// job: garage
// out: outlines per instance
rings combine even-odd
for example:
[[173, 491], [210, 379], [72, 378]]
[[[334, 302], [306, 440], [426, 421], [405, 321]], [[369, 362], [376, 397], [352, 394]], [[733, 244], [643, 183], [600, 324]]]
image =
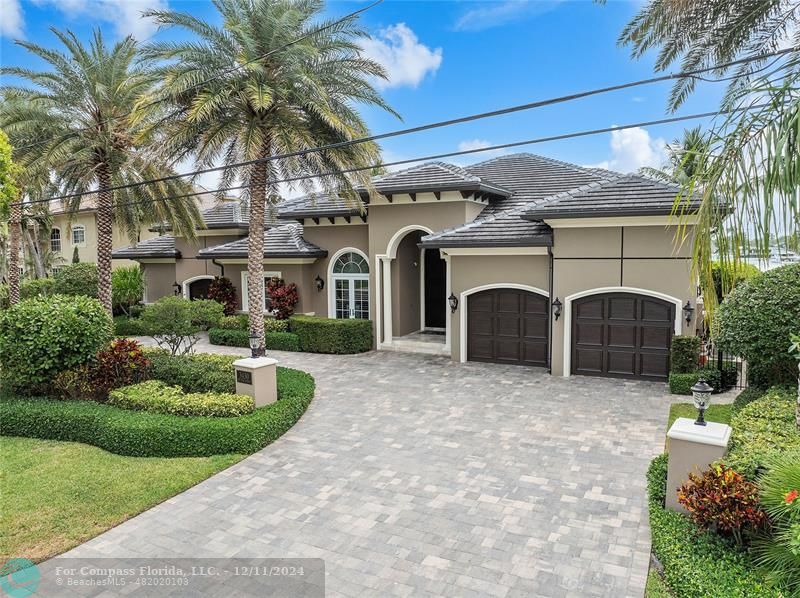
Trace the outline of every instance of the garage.
[[675, 323], [675, 305], [656, 298], [629, 293], [609, 293], [589, 296], [575, 300], [572, 307], [572, 328], [571, 373], [585, 375], [665, 381], [668, 377], [670, 345]]
[[467, 300], [467, 360], [475, 361], [547, 367], [548, 351], [548, 297], [522, 290], [509, 288], [499, 288], [482, 291], [469, 296]]

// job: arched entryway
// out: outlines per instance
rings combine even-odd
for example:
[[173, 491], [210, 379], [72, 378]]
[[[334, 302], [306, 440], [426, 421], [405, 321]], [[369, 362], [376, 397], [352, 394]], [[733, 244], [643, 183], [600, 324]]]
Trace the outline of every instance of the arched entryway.
[[192, 300], [203, 299], [207, 299], [208, 297], [209, 288], [214, 279], [214, 276], [206, 275], [195, 276], [184, 281], [182, 285], [184, 298]]

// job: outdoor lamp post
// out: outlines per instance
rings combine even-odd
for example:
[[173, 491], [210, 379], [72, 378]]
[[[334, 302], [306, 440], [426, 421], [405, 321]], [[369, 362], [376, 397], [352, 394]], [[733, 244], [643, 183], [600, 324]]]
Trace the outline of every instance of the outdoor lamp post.
[[455, 313], [458, 307], [458, 303], [459, 303], [458, 299], [451, 291], [451, 293], [448, 299], [449, 304], [451, 311], [451, 313]]
[[558, 296], [552, 304], [553, 312], [555, 320], [558, 320], [562, 312], [562, 304], [559, 299]]
[[694, 423], [696, 425], [705, 426], [704, 413], [710, 404], [710, 400], [713, 389], [705, 380], [702, 376], [696, 384], [691, 387], [692, 394], [695, 407], [698, 409], [698, 418]]
[[260, 337], [256, 334], [251, 334], [249, 337], [249, 344], [251, 351], [251, 357], [255, 358], [259, 357], [260, 341]]
[[688, 299], [686, 303], [682, 309], [685, 320], [687, 324], [691, 323], [692, 318], [695, 308], [691, 304], [691, 303]]

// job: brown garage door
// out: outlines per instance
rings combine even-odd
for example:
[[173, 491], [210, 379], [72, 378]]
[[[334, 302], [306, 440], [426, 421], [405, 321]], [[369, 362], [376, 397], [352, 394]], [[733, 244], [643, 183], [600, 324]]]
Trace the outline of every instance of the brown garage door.
[[571, 373], [576, 374], [657, 380], [666, 380], [669, 370], [669, 350], [675, 322], [675, 306], [668, 302], [640, 295], [623, 293], [612, 293], [595, 295], [579, 299], [573, 303]]
[[474, 294], [468, 297], [468, 334], [467, 343], [468, 360], [538, 366], [546, 366], [548, 351], [548, 301], [546, 297], [525, 291], [513, 289], [493, 289]]

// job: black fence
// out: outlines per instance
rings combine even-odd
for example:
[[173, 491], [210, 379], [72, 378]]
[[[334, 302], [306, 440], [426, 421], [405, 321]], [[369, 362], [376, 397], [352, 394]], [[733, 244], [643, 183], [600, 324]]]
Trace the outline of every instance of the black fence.
[[736, 389], [741, 390], [747, 388], [747, 363], [740, 357], [727, 353], [716, 347], [712, 340], [706, 338], [701, 340], [700, 367], [709, 367], [717, 369], [720, 373], [720, 379], [722, 386], [726, 389]]

